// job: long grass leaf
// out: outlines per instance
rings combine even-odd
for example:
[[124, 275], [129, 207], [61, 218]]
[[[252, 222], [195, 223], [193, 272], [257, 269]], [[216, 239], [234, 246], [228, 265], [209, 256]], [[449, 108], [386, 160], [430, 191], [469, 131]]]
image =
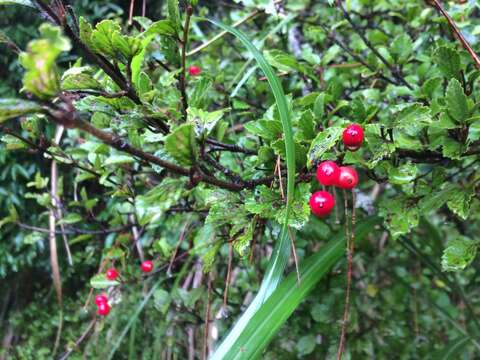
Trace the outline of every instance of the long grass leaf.
[[[257, 358], [262, 354], [266, 347], [281, 327], [319, 281], [343, 256], [345, 249], [345, 234], [339, 233], [316, 253], [304, 261], [300, 269], [302, 280], [300, 284], [297, 283], [297, 277], [295, 272], [291, 273], [270, 296], [249, 321], [241, 334], [220, 359], [227, 360], [249, 360]], [[379, 223], [380, 219], [375, 216], [364, 220], [356, 229], [356, 240], [361, 241], [371, 231], [372, 227]]]
[[295, 184], [295, 158], [293, 134], [288, 103], [281, 84], [274, 71], [260, 52], [247, 37], [247, 36], [237, 29], [214, 20], [208, 19], [211, 23], [232, 34], [249, 50], [266, 77], [274, 96], [281, 120], [283, 129], [286, 151], [287, 173], [287, 192], [285, 217], [280, 236], [277, 241], [265, 275], [258, 293], [253, 301], [213, 355], [212, 359], [220, 359], [224, 358], [234, 342], [238, 339], [254, 314], [260, 306], [276, 288], [282, 277], [290, 252], [290, 243], [288, 235], [288, 223], [290, 216]]

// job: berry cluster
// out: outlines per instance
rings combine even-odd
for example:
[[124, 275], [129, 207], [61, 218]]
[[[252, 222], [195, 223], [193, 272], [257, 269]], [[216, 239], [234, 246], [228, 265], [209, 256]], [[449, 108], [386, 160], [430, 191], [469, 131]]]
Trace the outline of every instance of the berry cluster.
[[[105, 316], [109, 314], [111, 308], [109, 303], [108, 298], [105, 294], [100, 294], [95, 297], [95, 303], [97, 306], [97, 314], [101, 316]], [[154, 266], [153, 262], [150, 260], [146, 260], [141, 263], [140, 268], [143, 273], [149, 273], [153, 270]], [[106, 270], [105, 276], [108, 280], [115, 281], [119, 276], [119, 272], [113, 267]]]
[[[320, 184], [324, 186], [335, 186], [344, 189], [353, 189], [358, 183], [358, 176], [356, 170], [349, 166], [339, 166], [332, 160], [321, 162], [317, 168], [316, 177]], [[319, 217], [324, 217], [330, 214], [335, 205], [335, 199], [328, 191], [317, 191], [311, 195], [309, 203], [312, 213]], [[358, 124], [351, 124], [343, 132], [342, 140], [346, 148], [351, 151], [357, 151], [361, 146], [364, 139], [363, 128]]]

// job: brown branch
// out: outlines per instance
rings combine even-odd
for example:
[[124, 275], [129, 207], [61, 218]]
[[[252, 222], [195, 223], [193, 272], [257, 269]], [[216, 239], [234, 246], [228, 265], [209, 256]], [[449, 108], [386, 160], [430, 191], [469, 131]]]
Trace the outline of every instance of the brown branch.
[[442, 5], [439, 0], [430, 0], [430, 4], [434, 7], [444, 16], [448, 23], [451, 29], [455, 34], [465, 49], [470, 55], [473, 60], [475, 65], [477, 69], [480, 69], [480, 59], [463, 35], [453, 20], [449, 15]]
[[129, 98], [137, 104], [142, 104], [134, 89], [130, 85], [120, 71], [106, 59], [102, 56], [93, 52], [89, 47], [84, 44], [76, 33], [68, 24], [65, 18], [60, 17], [53, 9], [53, 8], [44, 3], [40, 0], [35, 1], [35, 2], [41, 10], [51, 17], [51, 18], [57, 25], [62, 27], [65, 34], [70, 38], [74, 45], [82, 50], [88, 60], [96, 64], [125, 92]]
[[[55, 111], [51, 111], [50, 116], [55, 122], [64, 125], [77, 128], [86, 132], [102, 141], [106, 144], [120, 151], [125, 152], [150, 163], [158, 165], [172, 172], [180, 175], [192, 177], [192, 169], [187, 168], [171, 163], [151, 154], [132, 146], [120, 137], [116, 135], [97, 128], [86, 121], [79, 118], [78, 114], [73, 111], [69, 113]], [[245, 188], [253, 188], [256, 184], [263, 183], [269, 179], [267, 177], [262, 181], [257, 180], [251, 181], [244, 181], [245, 185], [224, 181], [212, 176], [201, 172], [200, 170], [196, 169], [195, 177], [197, 181], [202, 181], [232, 191], [239, 191]]]

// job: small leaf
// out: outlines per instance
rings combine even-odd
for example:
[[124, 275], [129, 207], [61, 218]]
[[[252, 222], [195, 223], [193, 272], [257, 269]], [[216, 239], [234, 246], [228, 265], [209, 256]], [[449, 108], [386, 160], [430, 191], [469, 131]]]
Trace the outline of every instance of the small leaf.
[[461, 237], [449, 242], [447, 247], [444, 251], [442, 257], [442, 267], [443, 271], [459, 271], [465, 269], [474, 259], [477, 253], [478, 243], [475, 242], [464, 237]]
[[147, 28], [145, 32], [141, 33], [145, 37], [152, 35], [170, 36], [174, 36], [176, 33], [174, 25], [171, 20], [165, 20], [165, 19], [153, 23]]
[[324, 93], [320, 93], [316, 98], [314, 104], [314, 112], [315, 116], [319, 119], [322, 119], [325, 113], [325, 100], [326, 96]]
[[309, 149], [307, 157], [307, 164], [310, 169], [315, 162], [321, 160], [322, 155], [332, 148], [340, 138], [343, 131], [343, 127], [332, 126], [319, 133], [316, 137], [312, 142]]
[[108, 280], [105, 275], [106, 274], [98, 274], [91, 278], [90, 283], [91, 287], [97, 289], [104, 289], [113, 286], [119, 285], [119, 282], [117, 281]]
[[12, 118], [13, 118], [28, 114], [42, 112], [42, 106], [34, 102], [25, 100], [17, 99], [0, 99], [0, 123]]
[[415, 178], [417, 174], [417, 170], [418, 170], [416, 166], [412, 164], [404, 164], [397, 167], [391, 167], [389, 171], [389, 181], [393, 184], [402, 185], [411, 183]]
[[199, 136], [208, 136], [214, 128], [218, 122], [222, 119], [224, 115], [230, 109], [223, 109], [210, 112], [200, 109], [192, 107], [187, 108], [188, 121], [194, 125], [195, 133]]
[[455, 50], [449, 47], [445, 46], [440, 46], [435, 52], [434, 56], [437, 62], [438, 66], [440, 70], [447, 79], [454, 78], [458, 78], [460, 73], [461, 68], [460, 57], [459, 53]]
[[173, 25], [177, 33], [179, 33], [182, 26], [179, 11], [179, 0], [167, 0], [168, 13], [169, 19]]
[[194, 161], [197, 157], [198, 151], [197, 143], [195, 137], [195, 132], [193, 124], [183, 124], [175, 129], [174, 131], [165, 138], [165, 150], [175, 159], [182, 165], [192, 165]]
[[446, 92], [446, 97], [447, 111], [453, 118], [459, 122], [463, 123], [469, 116], [469, 111], [467, 102], [467, 98], [460, 83], [457, 79], [452, 79], [449, 83]]
[[459, 188], [453, 189], [450, 195], [450, 199], [448, 200], [447, 205], [449, 209], [462, 219], [465, 220], [467, 219], [470, 211], [471, 201], [474, 195], [473, 190], [466, 190]]

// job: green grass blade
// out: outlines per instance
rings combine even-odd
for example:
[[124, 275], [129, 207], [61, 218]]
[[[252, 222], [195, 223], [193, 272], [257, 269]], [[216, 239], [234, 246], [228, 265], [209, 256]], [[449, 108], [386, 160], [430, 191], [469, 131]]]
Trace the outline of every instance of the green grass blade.
[[[304, 261], [300, 269], [302, 282], [297, 284], [296, 272], [292, 272], [269, 297], [250, 320], [239, 337], [230, 347], [229, 351], [225, 353], [221, 359], [236, 360], [251, 360], [259, 357], [280, 328], [319, 281], [343, 256], [345, 251], [345, 237], [343, 232], [338, 234], [315, 254]], [[364, 219], [356, 230], [356, 240], [361, 242], [376, 224], [380, 223], [380, 219], [376, 217]], [[215, 354], [213, 358], [219, 358]]]
[[0, 0], [0, 5], [21, 5], [30, 7], [35, 8], [35, 6], [31, 1], [27, 0]]
[[279, 238], [277, 242], [259, 291], [255, 298], [214, 354], [212, 359], [223, 359], [229, 352], [232, 345], [240, 336], [254, 314], [259, 307], [277, 287], [282, 277], [290, 252], [290, 243], [288, 235], [288, 221], [290, 216], [295, 184], [295, 157], [293, 135], [289, 109], [286, 98], [281, 84], [274, 71], [259, 51], [247, 37], [245, 34], [234, 28], [216, 21], [207, 19], [213, 24], [237, 37], [250, 52], [265, 75], [274, 96], [281, 120], [285, 139], [287, 171], [287, 192], [285, 221]]

